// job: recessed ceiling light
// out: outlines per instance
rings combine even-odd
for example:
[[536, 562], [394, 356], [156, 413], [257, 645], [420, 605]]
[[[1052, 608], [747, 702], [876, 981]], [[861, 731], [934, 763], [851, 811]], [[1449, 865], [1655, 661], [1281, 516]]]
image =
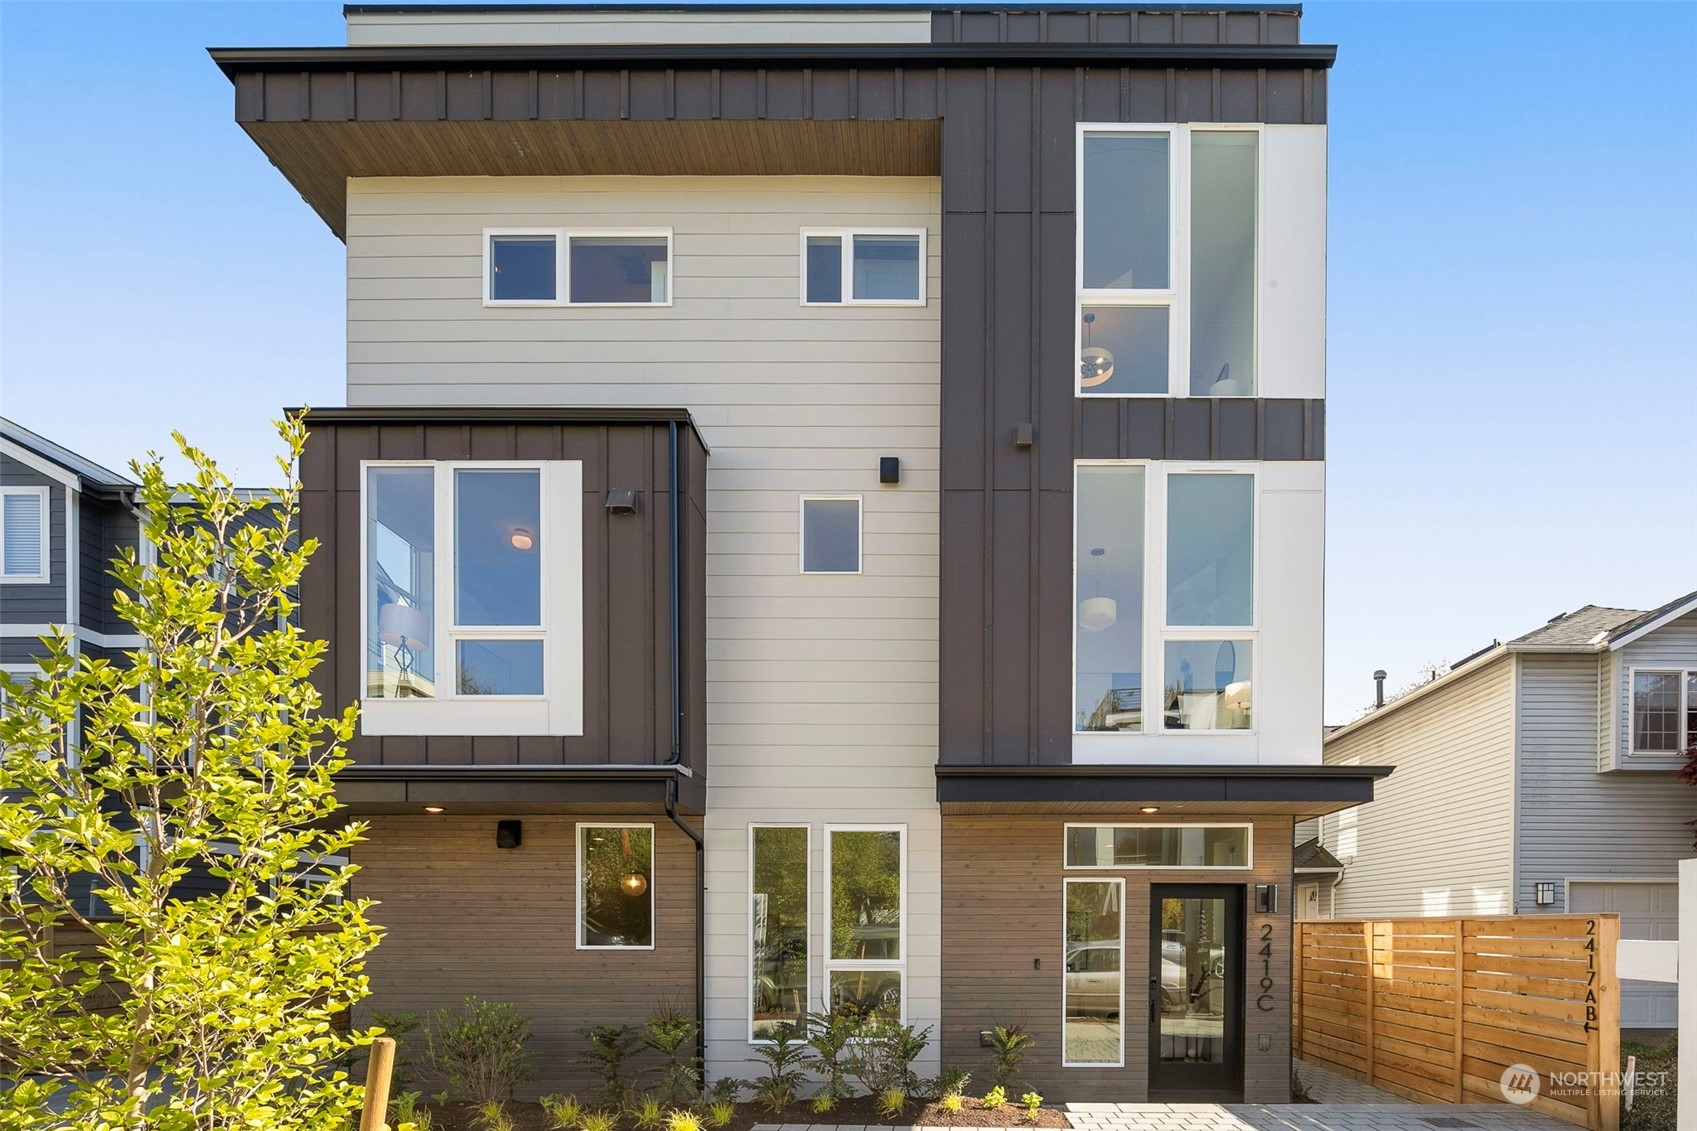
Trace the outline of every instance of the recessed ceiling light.
[[1153, 814], [1159, 812], [1159, 807], [1151, 805], [1141, 807], [1140, 812], [1147, 814]]
[[431, 814], [440, 814], [444, 812], [444, 807], [439, 805], [427, 805], [423, 807], [425, 812]]

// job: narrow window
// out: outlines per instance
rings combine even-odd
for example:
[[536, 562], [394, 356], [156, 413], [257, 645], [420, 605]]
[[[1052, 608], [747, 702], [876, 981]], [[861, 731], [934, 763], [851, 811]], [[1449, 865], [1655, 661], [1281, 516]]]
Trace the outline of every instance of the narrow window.
[[1141, 731], [1143, 727], [1143, 607], [1145, 468], [1133, 465], [1083, 465], [1077, 472], [1075, 568], [1075, 729], [1082, 731]]
[[1248, 626], [1254, 624], [1253, 475], [1200, 473], [1168, 476], [1167, 620], [1168, 626]]
[[1167, 394], [1170, 384], [1173, 326], [1172, 220], [1170, 138], [1167, 133], [1113, 132], [1084, 134], [1080, 232], [1081, 238], [1078, 381], [1079, 392], [1092, 395]]
[[857, 497], [803, 498], [801, 517], [801, 572], [806, 573], [826, 573], [853, 574], [861, 571], [861, 500]]
[[669, 239], [665, 234], [646, 235], [596, 236], [572, 234], [570, 238], [570, 302], [574, 304], [663, 305], [670, 302], [669, 281]]
[[1681, 672], [1637, 672], [1633, 676], [1633, 751], [1649, 753], [1673, 753], [1678, 751]]
[[578, 944], [579, 948], [645, 949], [654, 947], [653, 825], [578, 825]]
[[924, 282], [924, 231], [861, 231], [847, 230], [803, 231], [802, 295], [805, 305], [924, 305]]
[[1065, 937], [1063, 987], [1064, 1009], [1063, 1062], [1066, 1066], [1120, 1065], [1123, 1061], [1123, 895], [1123, 880], [1067, 880], [1065, 884]]
[[1191, 134], [1190, 297], [1190, 394], [1194, 396], [1253, 396], [1255, 392], [1255, 295], [1258, 134], [1247, 131], [1196, 131]]
[[[459, 635], [456, 653], [456, 688], [459, 695], [540, 695], [543, 691], [540, 537], [540, 474], [535, 470], [460, 470], [455, 472], [455, 542], [454, 563], [456, 631], [474, 628], [476, 635]], [[497, 628], [525, 628], [531, 634], [522, 639], [503, 639]]]
[[369, 698], [430, 698], [435, 696], [434, 620], [435, 614], [435, 472], [431, 467], [394, 466], [368, 468], [366, 508], [367, 627], [365, 696]]
[[496, 235], [489, 238], [489, 297], [495, 301], [519, 301], [552, 302], [557, 298], [557, 238], [550, 234], [529, 235]]
[[1072, 868], [1241, 868], [1251, 865], [1250, 827], [1242, 825], [1213, 826], [1197, 825], [1068, 825], [1065, 831], [1065, 867]]
[[0, 543], [3, 547], [3, 568], [0, 573], [8, 581], [41, 581], [47, 578], [47, 494], [45, 488], [10, 489], [0, 494]]
[[1697, 746], [1697, 671], [1686, 672], [1685, 690], [1686, 694], [1685, 707], [1686, 728], [1685, 733], [1685, 747]]
[[751, 951], [752, 961], [751, 1040], [767, 1040], [779, 1025], [801, 1022], [808, 1009], [808, 828], [804, 826], [756, 826], [751, 829]]
[[903, 832], [899, 829], [828, 829], [829, 889], [826, 1005], [831, 1008], [845, 1008], [865, 1015], [899, 1019], [904, 1015], [904, 867]]

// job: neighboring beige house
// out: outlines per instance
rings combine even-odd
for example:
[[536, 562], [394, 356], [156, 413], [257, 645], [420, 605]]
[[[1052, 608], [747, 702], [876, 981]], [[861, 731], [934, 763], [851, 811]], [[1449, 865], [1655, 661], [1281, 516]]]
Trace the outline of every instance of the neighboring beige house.
[[[1374, 803], [1298, 824], [1296, 911], [1299, 917], [1443, 916], [1607, 911], [1620, 913], [1623, 938], [1677, 938], [1677, 860], [1692, 855], [1691, 819], [1697, 811], [1697, 792], [1673, 777], [1682, 749], [1697, 741], [1697, 592], [1650, 611], [1585, 606], [1507, 643], [1496, 643], [1456, 665], [1449, 673], [1327, 735], [1324, 758], [1331, 765], [1395, 763], [1398, 772], [1381, 785]], [[1621, 1022], [1630, 1029], [1677, 1026], [1674, 988], [1627, 982]]]

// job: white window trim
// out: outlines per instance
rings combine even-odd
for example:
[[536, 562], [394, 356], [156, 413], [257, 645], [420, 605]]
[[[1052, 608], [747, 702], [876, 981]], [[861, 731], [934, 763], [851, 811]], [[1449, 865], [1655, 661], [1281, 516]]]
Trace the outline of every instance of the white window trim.
[[[835, 228], [806, 227], [800, 230], [799, 245], [799, 296], [802, 307], [830, 307], [853, 306], [884, 307], [925, 307], [928, 302], [928, 262], [927, 231], [923, 228], [858, 227]], [[913, 300], [871, 299], [857, 299], [853, 297], [853, 239], [857, 236], [895, 236], [918, 237], [918, 298]], [[841, 300], [836, 302], [817, 302], [808, 300], [807, 243], [810, 237], [832, 237], [841, 239]]]
[[[674, 304], [675, 262], [674, 230], [670, 227], [630, 228], [514, 227], [483, 228], [481, 253], [483, 300], [484, 307], [539, 308], [566, 307], [592, 309], [597, 308], [669, 308]], [[570, 302], [570, 241], [576, 237], [600, 238], [609, 237], [664, 238], [666, 243], [664, 302]], [[555, 299], [497, 299], [493, 297], [493, 268], [492, 243], [493, 237], [552, 237], [555, 242]]]
[[[37, 570], [25, 573], [10, 573], [0, 572], [0, 584], [49, 584], [51, 579], [51, 489], [46, 486], [8, 486], [0, 489], [0, 499], [12, 496], [29, 496], [39, 499], [40, 515], [40, 549]], [[0, 505], [0, 549], [3, 549], [5, 534], [4, 508]]]
[[[1254, 854], [1254, 828], [1251, 822], [1232, 822], [1208, 820], [1189, 822], [1128, 822], [1094, 821], [1066, 822], [1063, 827], [1062, 859], [1063, 870], [1089, 872], [1173, 872], [1188, 871], [1235, 872], [1252, 870]], [[1246, 833], [1246, 861], [1241, 865], [1132, 865], [1115, 863], [1091, 865], [1077, 865], [1067, 862], [1067, 850], [1070, 831], [1076, 828], [1190, 829], [1199, 828], [1245, 829]]]
[[[1126, 883], [1123, 878], [1115, 877], [1076, 876], [1064, 878], [1061, 914], [1062, 959], [1061, 1028], [1062, 1068], [1092, 1068], [1123, 1067], [1125, 1063], [1126, 997]], [[1112, 1061], [1078, 1061], [1067, 1059], [1066, 1049], [1067, 1001], [1067, 949], [1069, 942], [1067, 935], [1068, 891], [1071, 885], [1084, 883], [1107, 884], [1118, 887], [1120, 967], [1119, 974], [1118, 1046], [1116, 1059]]]
[[803, 932], [808, 947], [805, 962], [806, 1002], [812, 1003], [814, 985], [813, 974], [814, 960], [812, 932], [812, 829], [810, 825], [780, 822], [754, 822], [749, 825], [748, 840], [747, 937], [749, 941], [747, 1003], [747, 1043], [751, 1045], [771, 1045], [773, 1040], [755, 1036], [754, 993], [756, 980], [754, 940], [755, 916], [754, 906], [755, 884], [755, 831], [764, 828], [801, 828], [806, 836], [804, 864], [804, 904], [807, 910], [808, 929]]
[[[621, 951], [652, 951], [656, 949], [659, 933], [659, 918], [655, 894], [659, 879], [658, 860], [658, 839], [655, 835], [655, 824], [648, 822], [593, 821], [576, 823], [574, 836], [575, 848], [574, 873], [574, 949], [600, 952]], [[584, 837], [590, 829], [647, 829], [650, 834], [651, 858], [649, 862], [650, 877], [646, 895], [649, 902], [651, 943], [645, 945], [624, 945], [618, 946], [587, 944], [584, 940], [585, 924], [583, 913], [584, 879]]]
[[[1245, 641], [1251, 645], [1249, 676], [1252, 690], [1259, 686], [1259, 670], [1262, 660], [1259, 625], [1262, 606], [1262, 476], [1256, 463], [1240, 461], [1181, 462], [1149, 460], [1075, 459], [1072, 498], [1073, 538], [1071, 627], [1072, 697], [1068, 707], [1074, 737], [1136, 740], [1152, 736], [1253, 737], [1259, 733], [1262, 705], [1252, 701], [1251, 727], [1244, 729], [1165, 729], [1164, 710], [1151, 710], [1149, 673], [1156, 675], [1156, 695], [1165, 694], [1165, 644], [1170, 641]], [[1078, 549], [1078, 470], [1083, 467], [1144, 467], [1143, 661], [1143, 730], [1105, 732], [1077, 730], [1077, 618], [1081, 594]], [[1168, 481], [1173, 475], [1218, 474], [1249, 475], [1252, 481], [1252, 623], [1247, 626], [1168, 626], [1167, 621], [1167, 571]]]
[[[838, 971], [895, 971], [900, 973], [901, 998], [899, 1022], [904, 1025], [908, 1022], [909, 978], [909, 929], [910, 903], [908, 854], [909, 842], [907, 826], [903, 824], [825, 824], [824, 829], [824, 849], [822, 937], [821, 955], [822, 975], [820, 998], [823, 1009], [830, 1009], [831, 974]], [[832, 920], [832, 852], [834, 834], [839, 832], [896, 832], [899, 837], [899, 892], [900, 896], [898, 940], [900, 960], [874, 959], [865, 960], [831, 958]]]
[[[1686, 747], [1679, 741], [1684, 736], [1690, 711], [1697, 705], [1691, 702], [1690, 690], [1691, 678], [1697, 672], [1697, 668], [1650, 664], [1642, 666], [1629, 666], [1626, 670], [1626, 689], [1627, 707], [1625, 723], [1627, 731], [1626, 742], [1627, 756], [1634, 759], [1659, 760], [1673, 764], [1682, 761], [1682, 752]], [[1672, 750], [1644, 750], [1636, 747], [1636, 692], [1635, 683], [1637, 674], [1674, 674], [1678, 676], [1678, 697], [1676, 721], [1676, 748]]]
[[[1191, 134], [1198, 132], [1264, 132], [1261, 123], [1155, 123], [1079, 122], [1075, 129], [1075, 279], [1073, 377], [1076, 398], [1171, 398], [1251, 400], [1261, 395], [1262, 357], [1260, 282], [1266, 226], [1264, 195], [1266, 146], [1258, 137], [1254, 265], [1251, 273], [1256, 282], [1252, 332], [1255, 390], [1246, 396], [1220, 397], [1189, 392], [1191, 268]], [[1084, 213], [1084, 141], [1086, 134], [1159, 133], [1169, 137], [1169, 278], [1170, 288], [1133, 290], [1085, 288], [1083, 281]], [[1077, 359], [1083, 346], [1082, 318], [1084, 306], [1164, 307], [1170, 311], [1168, 389], [1157, 392], [1095, 392], [1080, 387]]]
[[[798, 501], [798, 538], [797, 557], [798, 573], [809, 576], [855, 576], [863, 574], [865, 569], [864, 524], [864, 497], [858, 494], [803, 494]], [[857, 509], [856, 537], [856, 554], [857, 568], [853, 570], [810, 570], [806, 568], [806, 506], [809, 501], [854, 501]]]
[[[491, 460], [487, 461], [367, 460], [360, 464], [360, 733], [367, 735], [581, 735], [583, 728], [583, 630], [582, 461]], [[365, 695], [367, 675], [365, 645], [369, 638], [369, 470], [386, 467], [426, 467], [434, 470], [434, 525], [437, 551], [433, 598], [432, 653], [438, 665], [435, 698], [374, 698]], [[537, 470], [540, 475], [541, 626], [462, 626], [452, 625], [454, 497], [456, 471]], [[539, 696], [460, 696], [453, 693], [457, 641], [473, 639], [541, 639], [544, 647], [544, 693]]]

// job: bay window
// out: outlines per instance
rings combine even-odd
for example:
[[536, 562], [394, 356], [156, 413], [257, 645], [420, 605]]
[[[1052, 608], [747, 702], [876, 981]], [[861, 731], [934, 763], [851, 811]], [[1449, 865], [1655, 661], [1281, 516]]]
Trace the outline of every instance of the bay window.
[[1080, 396], [1256, 396], [1256, 345], [1260, 136], [1256, 128], [1177, 125], [1083, 125], [1078, 140], [1077, 391]]
[[1678, 670], [1656, 671], [1639, 669], [1632, 672], [1631, 752], [1635, 754], [1674, 755], [1697, 743], [1697, 670]]
[[1256, 642], [1256, 474], [1227, 464], [1196, 468], [1114, 461], [1079, 463], [1075, 473], [1074, 730], [1081, 732], [1161, 733], [1180, 732], [1248, 732], [1254, 728], [1253, 695]]
[[581, 730], [581, 464], [568, 461], [531, 463], [368, 463], [364, 469], [363, 730], [370, 734], [571, 734]]

